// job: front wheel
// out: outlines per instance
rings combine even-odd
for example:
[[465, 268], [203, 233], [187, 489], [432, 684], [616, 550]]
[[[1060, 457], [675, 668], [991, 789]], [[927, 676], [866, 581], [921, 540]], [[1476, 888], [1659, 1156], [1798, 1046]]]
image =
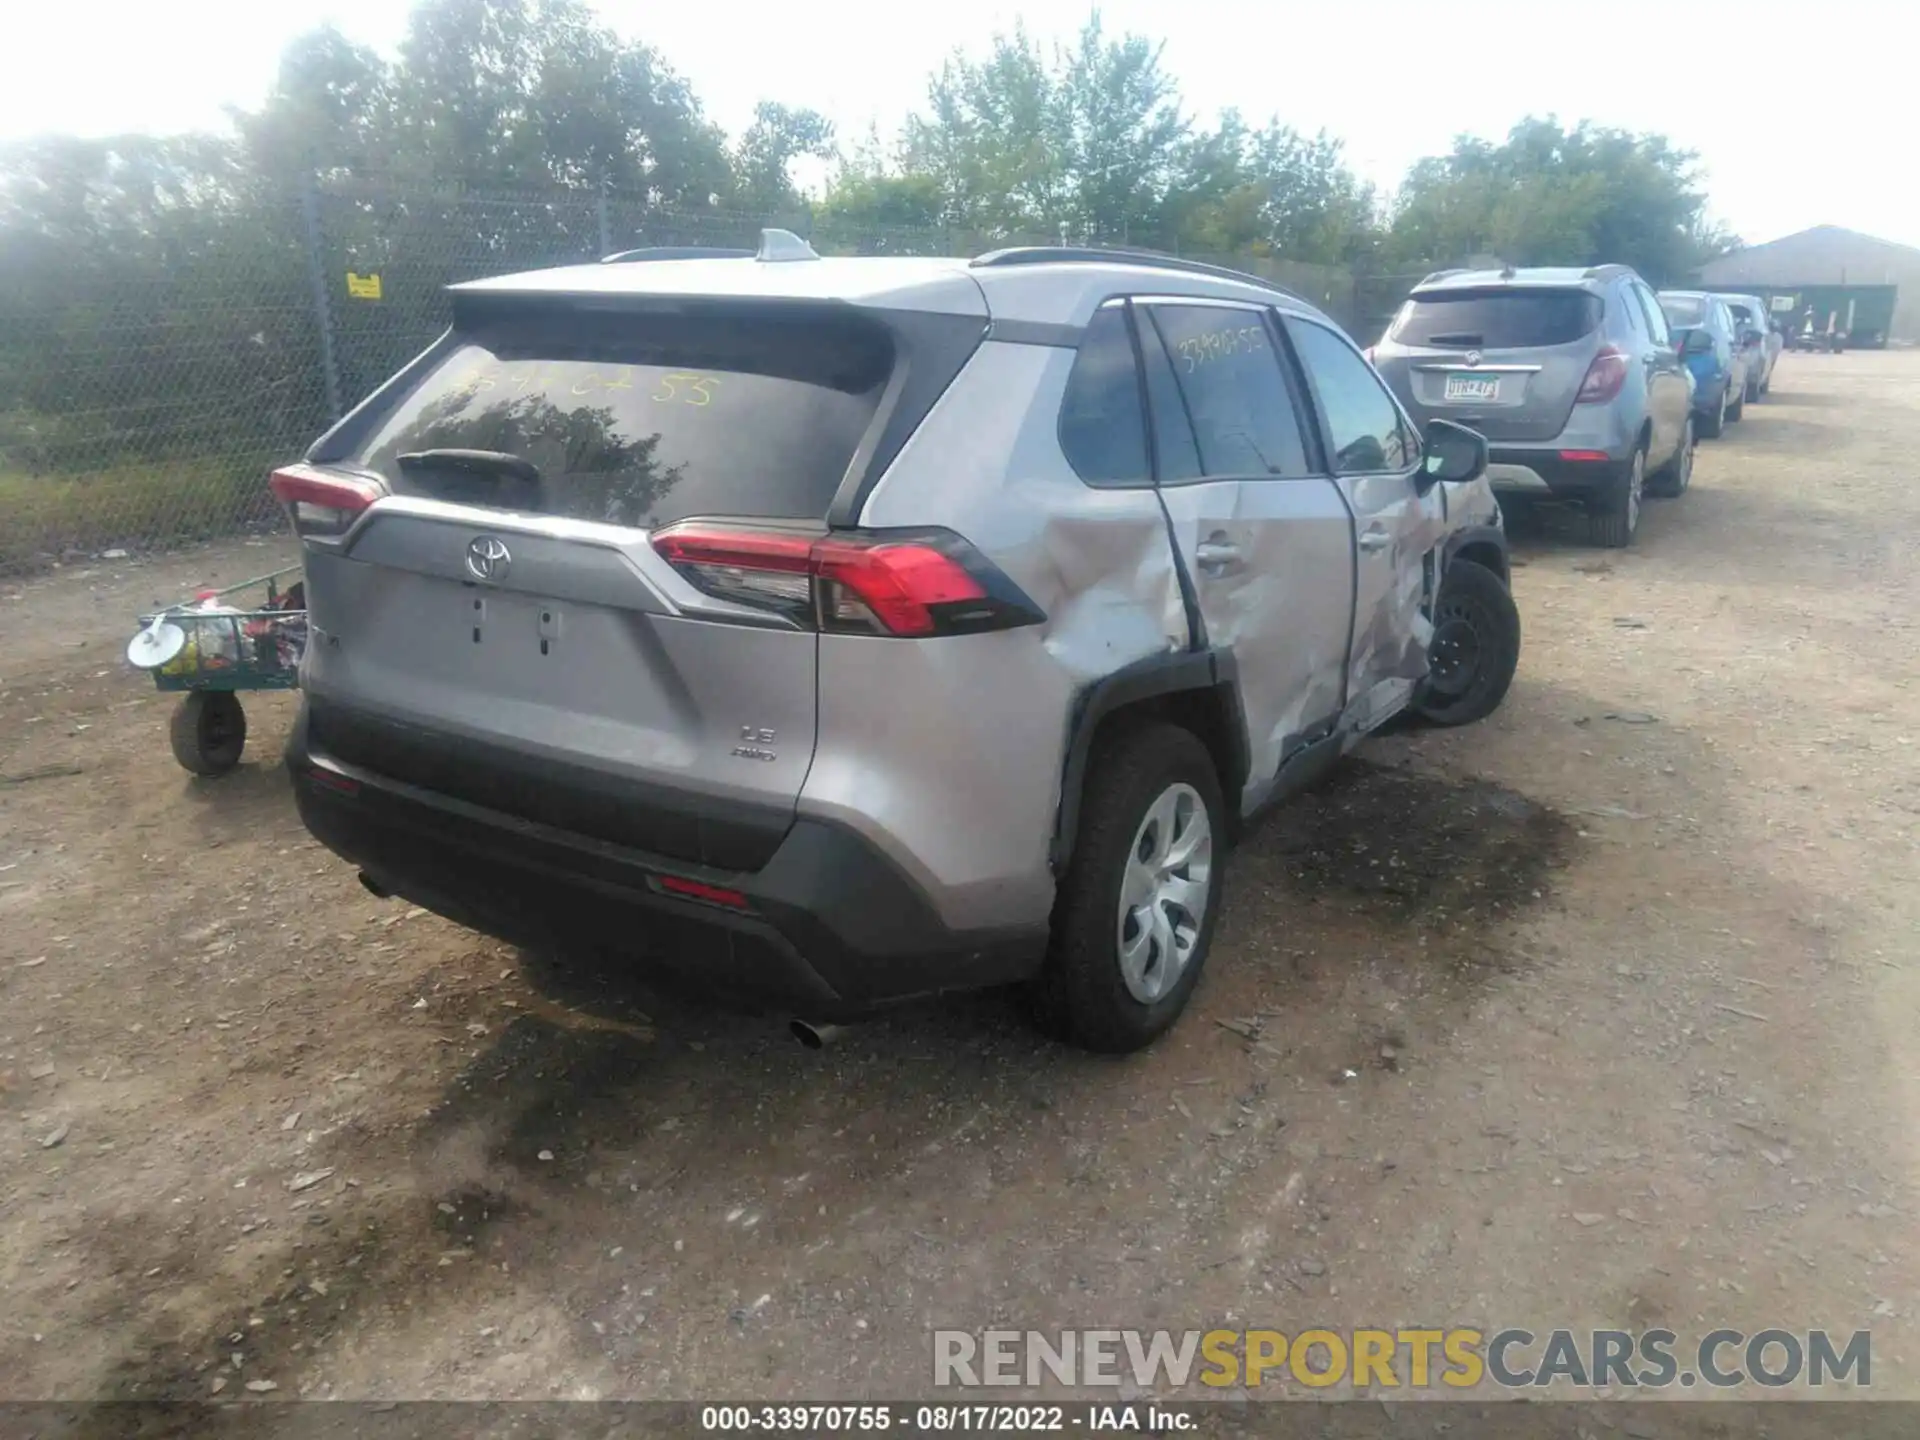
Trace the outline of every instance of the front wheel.
[[1517, 667], [1521, 636], [1520, 616], [1507, 585], [1490, 569], [1471, 561], [1456, 559], [1448, 565], [1435, 609], [1434, 633], [1429, 652], [1429, 673], [1413, 705], [1414, 713], [1431, 724], [1450, 727], [1472, 723], [1492, 713], [1504, 699]]
[[1056, 1036], [1099, 1053], [1128, 1053], [1147, 1046], [1175, 1023], [1200, 979], [1220, 908], [1228, 832], [1219, 783], [1209, 752], [1189, 730], [1155, 721], [1130, 727], [1100, 742], [1086, 776], [1082, 816], [1074, 852], [1056, 902], [1050, 955], [1035, 989], [1039, 1019]]
[[1725, 418], [1728, 423], [1737, 423], [1743, 418], [1745, 402], [1745, 390], [1743, 385], [1740, 398], [1725, 406]]

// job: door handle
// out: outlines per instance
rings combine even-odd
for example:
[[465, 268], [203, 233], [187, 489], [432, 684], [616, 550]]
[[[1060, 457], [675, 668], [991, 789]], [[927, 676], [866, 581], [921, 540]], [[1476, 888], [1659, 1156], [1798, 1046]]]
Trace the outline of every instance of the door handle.
[[1391, 543], [1391, 535], [1383, 529], [1372, 529], [1362, 534], [1357, 542], [1362, 551], [1374, 552], [1387, 548]]
[[1216, 575], [1225, 573], [1240, 563], [1241, 553], [1238, 547], [1229, 541], [1222, 539], [1209, 539], [1199, 543], [1195, 553], [1197, 565], [1202, 571]]

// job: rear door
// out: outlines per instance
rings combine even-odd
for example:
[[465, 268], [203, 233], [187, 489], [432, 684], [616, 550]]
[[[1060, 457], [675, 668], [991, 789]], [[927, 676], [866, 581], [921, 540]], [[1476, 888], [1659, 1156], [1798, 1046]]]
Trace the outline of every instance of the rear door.
[[1594, 354], [1603, 311], [1600, 298], [1578, 287], [1508, 286], [1439, 290], [1414, 295], [1396, 318], [1388, 339], [1408, 352], [1400, 397], [1418, 421], [1441, 416], [1471, 426], [1493, 441], [1534, 442], [1554, 439], [1565, 427]]
[[1440, 487], [1417, 485], [1422, 449], [1392, 396], [1346, 337], [1315, 321], [1292, 315], [1284, 322], [1313, 396], [1324, 436], [1327, 465], [1354, 516], [1357, 562], [1354, 633], [1348, 662], [1349, 692], [1359, 707], [1353, 719], [1364, 730], [1402, 709], [1415, 683], [1427, 673], [1432, 591], [1437, 575], [1436, 550], [1446, 531], [1445, 497]]
[[504, 306], [458, 329], [441, 361], [379, 420], [343, 467], [380, 478], [390, 491], [337, 548], [308, 547], [309, 602], [319, 635], [305, 673], [315, 748], [376, 772], [497, 810], [670, 856], [743, 870], [763, 862], [784, 835], [815, 747], [816, 636], [797, 610], [808, 602], [805, 577], [742, 577], [733, 591], [722, 573], [700, 589], [655, 551], [653, 533], [687, 517], [740, 517], [814, 533], [875, 415], [894, 357], [886, 328], [848, 311], [591, 312]]
[[1345, 703], [1354, 578], [1352, 518], [1338, 489], [1312, 458], [1309, 412], [1282, 367], [1277, 333], [1263, 307], [1157, 298], [1133, 306], [1145, 377], [1159, 486], [1178, 548], [1193, 584], [1207, 644], [1229, 648], [1235, 657], [1251, 752], [1246, 807], [1259, 804], [1288, 756], [1331, 730]]

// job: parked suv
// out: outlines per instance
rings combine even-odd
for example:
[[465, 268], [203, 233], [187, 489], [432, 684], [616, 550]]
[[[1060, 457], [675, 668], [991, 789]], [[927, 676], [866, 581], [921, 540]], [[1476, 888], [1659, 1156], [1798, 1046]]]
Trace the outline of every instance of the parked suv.
[[1691, 384], [1650, 288], [1627, 266], [1605, 265], [1587, 269], [1456, 270], [1431, 274], [1416, 287], [1371, 355], [1378, 369], [1415, 419], [1450, 418], [1484, 433], [1491, 445], [1490, 483], [1505, 497], [1575, 501], [1585, 507], [1593, 540], [1607, 546], [1627, 546], [1638, 529], [1643, 493], [1679, 494], [1689, 482], [1694, 450], [1690, 412]]
[[1173, 1023], [1201, 974], [1221, 905], [1223, 864], [1240, 821], [1309, 780], [1397, 711], [1461, 724], [1501, 702], [1520, 641], [1481, 437], [1441, 423], [1421, 438], [1347, 337], [1313, 307], [1254, 278], [1177, 261], [1073, 250], [1012, 250], [968, 260], [819, 258], [794, 237], [770, 231], [758, 255], [695, 259], [671, 251], [455, 286], [450, 332], [271, 481], [303, 541], [312, 631], [288, 761], [309, 830], [361, 869], [365, 884], [512, 941], [590, 943], [798, 1021], [849, 1019], [915, 996], [1028, 980], [1057, 1031], [1098, 1050], [1136, 1049]]
[[1750, 356], [1746, 399], [1759, 402], [1770, 390], [1772, 373], [1785, 343], [1779, 324], [1773, 320], [1768, 304], [1761, 297], [1739, 294], [1719, 295], [1731, 312], [1743, 350]]

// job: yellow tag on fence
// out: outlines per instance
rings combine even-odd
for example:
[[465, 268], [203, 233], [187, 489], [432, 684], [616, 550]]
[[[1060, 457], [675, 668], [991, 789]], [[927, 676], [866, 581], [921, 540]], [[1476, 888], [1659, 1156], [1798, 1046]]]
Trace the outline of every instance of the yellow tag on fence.
[[348, 293], [351, 298], [378, 301], [382, 299], [382, 287], [381, 276], [377, 273], [362, 276], [349, 271], [346, 276]]

